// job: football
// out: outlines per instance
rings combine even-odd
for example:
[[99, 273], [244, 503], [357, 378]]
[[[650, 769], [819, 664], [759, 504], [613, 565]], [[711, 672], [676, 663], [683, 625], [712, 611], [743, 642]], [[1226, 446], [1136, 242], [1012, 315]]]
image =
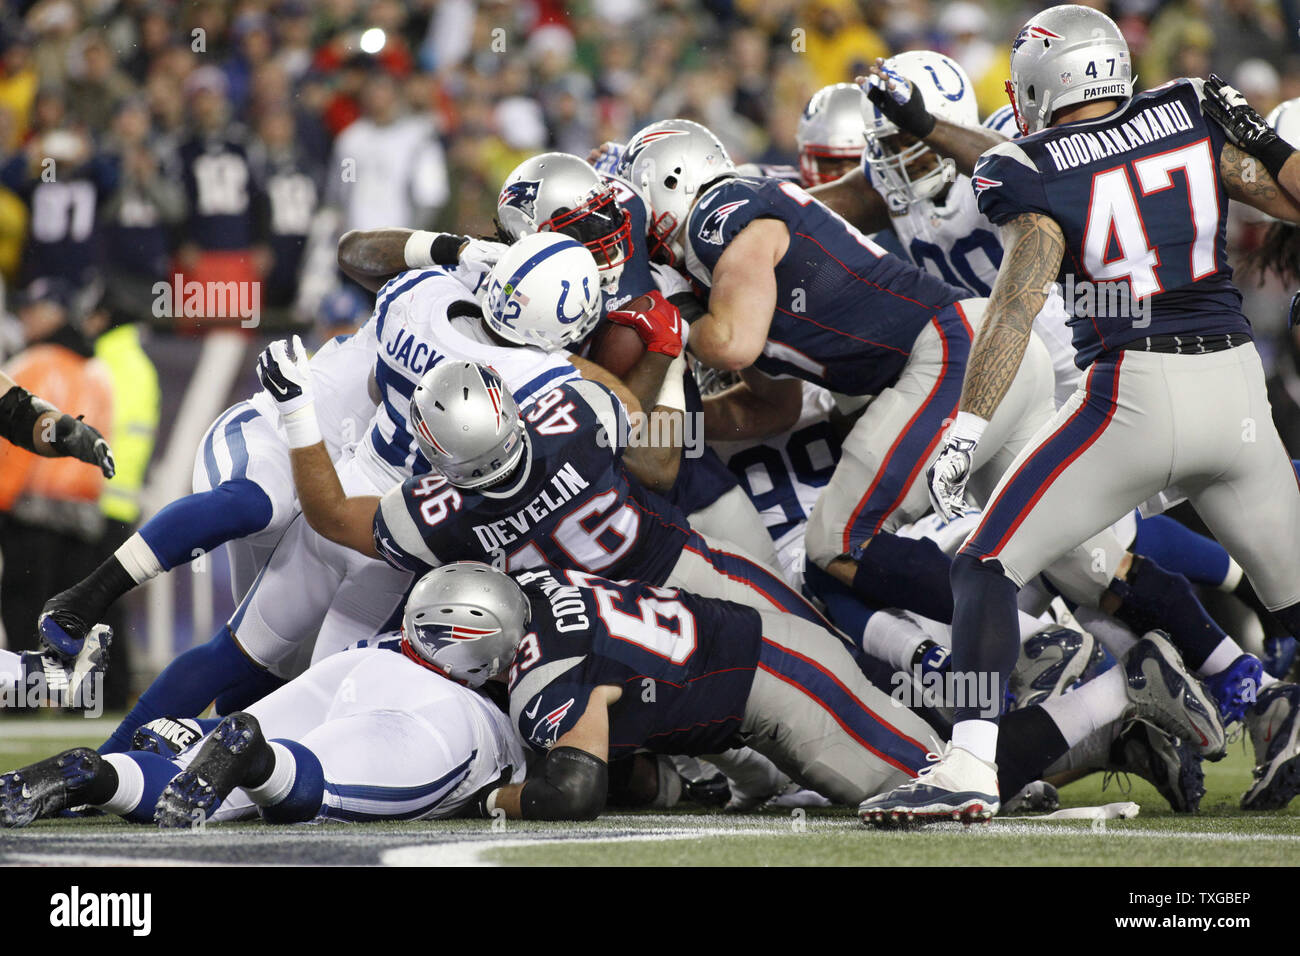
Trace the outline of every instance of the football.
[[[637, 332], [633, 329], [607, 320], [601, 324], [593, 335], [588, 358], [622, 379], [644, 354], [645, 346]], [[653, 307], [653, 300], [647, 295], [633, 300], [623, 306], [622, 311], [648, 310]]]

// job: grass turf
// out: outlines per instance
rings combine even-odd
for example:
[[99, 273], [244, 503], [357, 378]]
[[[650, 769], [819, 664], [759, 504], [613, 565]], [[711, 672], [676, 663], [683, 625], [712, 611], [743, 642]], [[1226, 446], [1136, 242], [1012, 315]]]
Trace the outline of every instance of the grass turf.
[[[346, 826], [272, 828], [257, 823], [209, 827], [203, 834], [162, 834], [110, 818], [42, 821], [27, 830], [0, 834], [0, 863], [45, 863], [156, 859], [173, 862], [340, 863], [687, 866], [692, 865], [1040, 865], [1055, 866], [1148, 865], [1159, 866], [1292, 865], [1300, 856], [1300, 800], [1284, 811], [1266, 814], [1242, 813], [1236, 803], [1251, 779], [1251, 758], [1239, 742], [1222, 762], [1206, 765], [1207, 795], [1197, 816], [1174, 815], [1150, 786], [1134, 777], [1127, 793], [1115, 780], [1104, 790], [1100, 773], [1063, 789], [1063, 806], [1092, 806], [1131, 799], [1143, 807], [1137, 819], [1106, 822], [1103, 830], [1085, 821], [1032, 822], [1019, 818], [1000, 818], [991, 825], [966, 829], [954, 824], [905, 833], [873, 831], [861, 826], [850, 811], [768, 812], [737, 816], [683, 810], [666, 814], [608, 814], [590, 825], [511, 823], [500, 829], [485, 821], [386, 823]], [[0, 718], [0, 770], [12, 769], [75, 745], [98, 743], [115, 721], [113, 714], [94, 722], [40, 717]]]

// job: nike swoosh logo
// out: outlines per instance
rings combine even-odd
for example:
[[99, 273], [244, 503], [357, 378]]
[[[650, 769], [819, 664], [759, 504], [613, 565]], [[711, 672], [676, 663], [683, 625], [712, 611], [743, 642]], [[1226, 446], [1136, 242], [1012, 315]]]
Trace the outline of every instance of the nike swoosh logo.
[[541, 701], [539, 697], [530, 711], [525, 711], [524, 716], [530, 720], [535, 717], [540, 706]]
[[283, 397], [287, 397], [289, 393], [289, 388], [281, 386], [272, 379], [268, 379], [265, 383], [267, 388], [275, 394]]

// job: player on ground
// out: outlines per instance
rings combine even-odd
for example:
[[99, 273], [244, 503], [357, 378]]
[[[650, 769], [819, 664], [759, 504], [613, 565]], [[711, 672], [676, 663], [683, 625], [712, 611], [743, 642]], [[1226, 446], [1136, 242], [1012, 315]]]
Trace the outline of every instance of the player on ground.
[[[523, 779], [524, 752], [503, 709], [504, 688], [484, 686], [491, 672], [479, 662], [497, 660], [506, 667], [527, 626], [528, 604], [512, 583], [480, 566], [451, 565], [430, 573], [415, 586], [405, 608], [402, 631], [331, 656], [243, 712], [232, 714], [178, 756], [140, 750], [103, 756], [81, 747], [0, 777], [0, 826], [17, 827], [74, 805], [89, 804], [138, 822], [155, 820], [163, 827], [193, 827], [207, 819], [236, 820], [258, 816], [272, 823], [446, 818], [461, 813], [484, 787]], [[463, 649], [474, 643], [476, 659], [466, 664]]]
[[[745, 740], [799, 783], [837, 802], [851, 803], [893, 781], [907, 779], [923, 767], [930, 726], [867, 681], [835, 634], [807, 620], [675, 590], [548, 568], [514, 573], [531, 607], [531, 621], [509, 667], [511, 717], [527, 745], [546, 759], [526, 781], [483, 790], [481, 812], [533, 819], [591, 819], [604, 807], [609, 761], [641, 750], [671, 754], [709, 754]], [[1176, 653], [1158, 637], [1142, 643], [1123, 667], [1042, 707], [1029, 708], [1008, 718], [1021, 732], [1007, 742], [1003, 760], [1031, 779], [1061, 755], [1038, 747], [1044, 725], [1075, 734], [1141, 711], [1177, 733], [1192, 734], [1198, 725], [1214, 736], [1217, 717], [1195, 680], [1180, 672]], [[1125, 671], [1156, 677], [1138, 689], [1124, 679]]]
[[[1116, 283], [1132, 304], [1127, 319], [1080, 312], [1073, 323], [1079, 365], [1089, 368], [1087, 379], [1033, 446], [1024, 450], [996, 488], [980, 522], [953, 563], [955, 673], [996, 673], [1003, 684], [1014, 662], [1016, 590], [1047, 564], [1139, 504], [1171, 486], [1186, 496], [1251, 577], [1260, 596], [1292, 633], [1300, 633], [1300, 533], [1278, 534], [1278, 527], [1300, 529], [1300, 487], [1271, 421], [1259, 361], [1224, 254], [1224, 224], [1230, 196], [1297, 222], [1300, 208], [1279, 194], [1270, 176], [1244, 183], [1237, 149], [1226, 142], [1221, 127], [1201, 117], [1201, 82], [1184, 79], [1133, 97], [1128, 47], [1110, 18], [1088, 8], [1066, 5], [1049, 9], [1030, 20], [1013, 44], [1010, 89], [1024, 138], [991, 149], [977, 165], [973, 181], [981, 211], [1002, 228], [1006, 253], [990, 300], [989, 321], [972, 354], [959, 416], [930, 472], [931, 496], [946, 516], [962, 509], [970, 459], [989, 417], [998, 409], [1051, 284], [1077, 269], [1089, 282]], [[862, 814], [880, 822], [901, 814], [920, 819], [987, 815], [998, 810], [997, 721], [968, 708], [958, 708], [952, 743], [925, 778], [863, 805]], [[1246, 719], [1255, 721], [1294, 688], [1266, 688]], [[1256, 422], [1251, 442], [1243, 439], [1243, 421]], [[1170, 202], [1167, 188], [1187, 201]]]

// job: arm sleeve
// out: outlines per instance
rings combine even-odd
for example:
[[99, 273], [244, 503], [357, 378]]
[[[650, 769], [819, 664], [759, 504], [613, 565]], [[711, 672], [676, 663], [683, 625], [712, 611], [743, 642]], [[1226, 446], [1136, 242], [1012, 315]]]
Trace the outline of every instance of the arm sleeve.
[[393, 567], [414, 573], [421, 574], [440, 566], [442, 562], [435, 556], [424, 539], [413, 513], [418, 514], [418, 508], [409, 495], [410, 479], [402, 485], [392, 488], [382, 497], [375, 515], [373, 532], [376, 550]]
[[590, 414], [595, 417], [600, 428], [605, 432], [604, 446], [613, 449], [617, 455], [621, 455], [629, 432], [629, 426], [626, 409], [623, 403], [612, 391], [602, 384], [588, 379], [575, 379], [563, 386], [585, 405]]
[[994, 225], [1001, 225], [1018, 215], [1036, 213], [1053, 216], [1042, 182], [1042, 175], [1025, 152], [1015, 142], [1007, 142], [985, 152], [976, 163], [971, 180], [979, 209]]

